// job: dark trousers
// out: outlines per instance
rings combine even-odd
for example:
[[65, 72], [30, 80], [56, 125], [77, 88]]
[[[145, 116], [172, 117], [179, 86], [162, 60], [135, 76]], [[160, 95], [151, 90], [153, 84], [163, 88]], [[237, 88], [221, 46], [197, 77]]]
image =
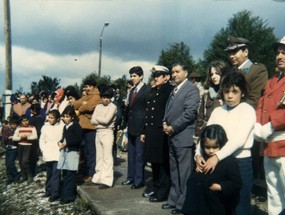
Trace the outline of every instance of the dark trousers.
[[36, 171], [37, 163], [39, 159], [39, 143], [37, 139], [36, 141], [34, 141], [32, 146], [31, 148], [30, 161], [30, 165], [33, 177], [34, 176], [36, 175]]
[[117, 163], [117, 142], [116, 144], [117, 138], [117, 130], [115, 127], [114, 132], [114, 140], [113, 145], [112, 152], [114, 163], [115, 166]]
[[135, 181], [133, 182], [136, 184], [143, 184], [144, 182], [144, 159], [143, 161], [144, 146], [142, 142], [140, 140], [140, 136], [133, 136], [129, 134], [128, 139], [128, 175], [127, 180]]
[[6, 152], [5, 159], [6, 170], [8, 181], [15, 181], [19, 180], [20, 176], [20, 175], [16, 167], [15, 162], [17, 158], [17, 147], [16, 149], [12, 149], [11, 146], [8, 145], [6, 148]]
[[96, 131], [94, 130], [84, 130], [83, 138], [84, 150], [84, 170], [85, 168], [84, 174], [85, 176], [89, 176], [91, 177], [93, 176], [95, 172], [96, 158], [96, 149], [95, 145]]
[[249, 158], [240, 158], [236, 159], [239, 166], [240, 173], [242, 181], [242, 187], [240, 191], [240, 197], [239, 202], [236, 208], [235, 213], [237, 215], [250, 215], [251, 213], [251, 208], [250, 195], [252, 188], [253, 181], [252, 162], [251, 157], [247, 157]]
[[62, 192], [61, 196], [61, 200], [74, 200], [76, 197], [76, 171], [66, 170], [62, 170], [63, 175]]
[[19, 145], [18, 148], [18, 153], [19, 161], [21, 172], [22, 178], [25, 179], [32, 178], [32, 173], [30, 165], [30, 158], [31, 150], [32, 146], [30, 145]]
[[47, 177], [46, 182], [46, 186], [45, 190], [46, 195], [49, 195], [53, 197], [57, 197], [59, 196], [60, 178], [60, 170], [57, 169], [57, 166], [58, 162], [56, 161], [48, 161], [50, 162], [46, 162]]
[[170, 168], [171, 186], [167, 202], [169, 204], [176, 207], [176, 209], [182, 209], [183, 204], [186, 196], [187, 186], [187, 181], [194, 167], [193, 152], [193, 147], [177, 147], [173, 144], [171, 142], [169, 150], [170, 164]]
[[165, 163], [152, 163], [152, 168], [153, 186], [153, 190], [159, 198], [165, 198], [165, 200], [168, 196], [170, 188], [170, 176], [169, 163], [167, 162]]

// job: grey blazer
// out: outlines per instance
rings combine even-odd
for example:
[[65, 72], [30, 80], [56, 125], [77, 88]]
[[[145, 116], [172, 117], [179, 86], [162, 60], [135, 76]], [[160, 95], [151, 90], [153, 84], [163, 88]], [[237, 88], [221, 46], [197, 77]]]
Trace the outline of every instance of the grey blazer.
[[177, 147], [185, 147], [193, 145], [193, 136], [195, 128], [195, 122], [197, 115], [197, 111], [199, 104], [200, 100], [199, 89], [188, 80], [181, 86], [181, 87], [178, 91], [175, 96], [171, 93], [166, 105], [165, 115], [164, 116], [163, 122], [165, 122], [169, 125], [171, 125], [174, 130], [174, 134], [170, 137], [171, 144], [173, 144]]

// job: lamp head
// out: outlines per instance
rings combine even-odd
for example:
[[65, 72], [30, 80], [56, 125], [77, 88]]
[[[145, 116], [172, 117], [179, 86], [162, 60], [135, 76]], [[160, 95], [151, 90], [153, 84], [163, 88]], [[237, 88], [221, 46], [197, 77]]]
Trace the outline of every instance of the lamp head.
[[105, 22], [104, 26], [105, 24], [106, 28], [109, 24], [109, 22]]

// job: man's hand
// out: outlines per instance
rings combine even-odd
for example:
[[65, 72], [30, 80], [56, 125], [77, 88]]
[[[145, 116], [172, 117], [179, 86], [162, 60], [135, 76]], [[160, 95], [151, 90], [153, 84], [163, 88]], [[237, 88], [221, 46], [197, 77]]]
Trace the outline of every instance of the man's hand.
[[203, 173], [203, 170], [206, 162], [202, 156], [201, 155], [197, 155], [196, 158], [196, 171], [199, 172]]
[[213, 191], [222, 191], [221, 185], [216, 183], [214, 183], [208, 188], [211, 189]]
[[142, 134], [140, 136], [140, 141], [144, 143], [145, 141], [145, 136], [146, 135]]
[[166, 134], [170, 136], [174, 133], [174, 131], [172, 127], [172, 126], [164, 124], [163, 126], [163, 130], [165, 133]]
[[217, 164], [218, 164], [219, 160], [217, 156], [218, 155], [214, 155], [207, 160], [205, 165], [204, 166], [203, 171], [205, 174], [212, 173], [214, 172], [212, 171], [214, 171]]

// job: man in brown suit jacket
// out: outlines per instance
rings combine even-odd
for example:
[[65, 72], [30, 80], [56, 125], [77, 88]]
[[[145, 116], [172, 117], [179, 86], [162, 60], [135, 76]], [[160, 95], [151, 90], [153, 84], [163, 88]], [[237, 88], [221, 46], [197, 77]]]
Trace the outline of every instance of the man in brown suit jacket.
[[86, 79], [84, 83], [86, 95], [84, 95], [78, 100], [74, 104], [74, 108], [78, 115], [79, 119], [79, 123], [82, 129], [83, 136], [83, 140], [84, 168], [83, 173], [85, 177], [82, 179], [86, 182], [90, 182], [95, 172], [96, 160], [96, 155], [95, 140], [96, 136], [95, 125], [91, 125], [91, 118], [94, 110], [96, 106], [102, 102], [99, 91], [96, 85], [96, 82], [92, 79]]

